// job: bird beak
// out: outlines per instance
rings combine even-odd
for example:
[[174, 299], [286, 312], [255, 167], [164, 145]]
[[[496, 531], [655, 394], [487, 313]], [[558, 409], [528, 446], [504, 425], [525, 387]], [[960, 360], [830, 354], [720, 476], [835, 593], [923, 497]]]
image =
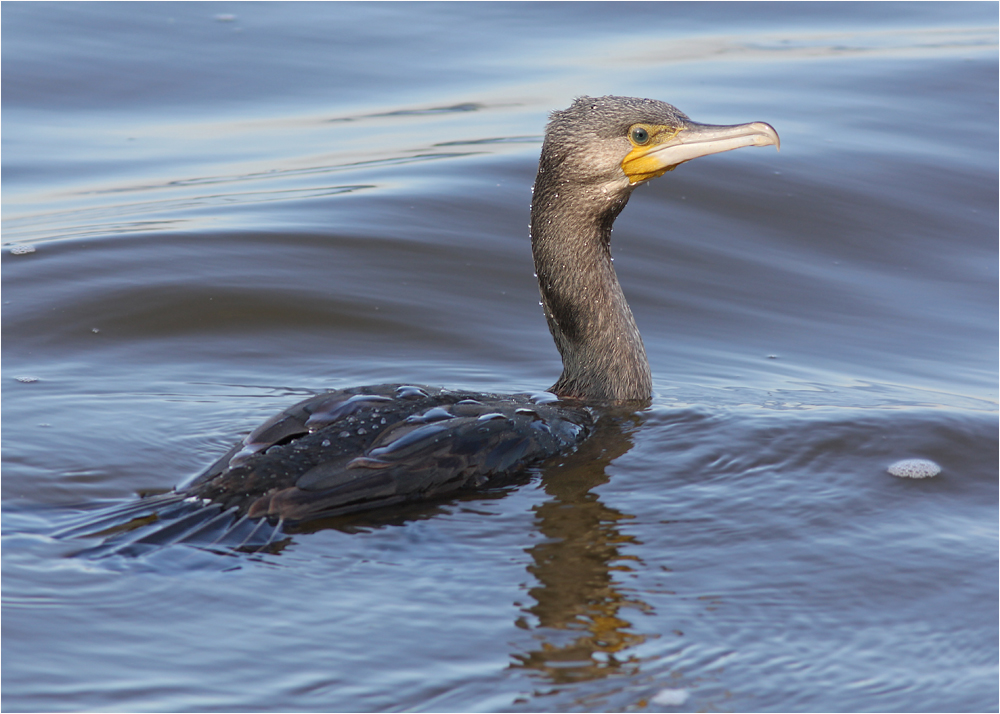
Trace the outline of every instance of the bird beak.
[[780, 151], [780, 139], [774, 128], [766, 123], [762, 122], [725, 126], [701, 124], [689, 122], [680, 127], [652, 127], [651, 138], [647, 144], [634, 147], [622, 162], [622, 168], [632, 185], [657, 177], [683, 163], [699, 157], [750, 146], [776, 146]]

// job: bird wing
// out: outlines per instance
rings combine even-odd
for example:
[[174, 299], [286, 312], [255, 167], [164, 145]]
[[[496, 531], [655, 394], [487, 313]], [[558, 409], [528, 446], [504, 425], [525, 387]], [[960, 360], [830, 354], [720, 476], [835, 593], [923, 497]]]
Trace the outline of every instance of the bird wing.
[[593, 419], [587, 409], [559, 404], [538, 403], [527, 395], [502, 396], [393, 385], [330, 392], [301, 402], [263, 424], [192, 484], [191, 492], [227, 506], [235, 506], [252, 518], [267, 516], [288, 522], [335, 515], [408, 501], [439, 496], [466, 487], [478, 487], [571, 447], [587, 435]]

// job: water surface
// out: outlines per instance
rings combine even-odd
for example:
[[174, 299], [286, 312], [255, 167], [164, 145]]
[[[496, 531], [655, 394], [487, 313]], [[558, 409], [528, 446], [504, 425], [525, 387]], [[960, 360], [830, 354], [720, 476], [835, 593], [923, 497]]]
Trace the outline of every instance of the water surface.
[[[997, 24], [994, 4], [33, 4], [3, 3], [3, 705], [6, 710], [578, 711], [582, 710], [977, 711], [997, 709]], [[51, 534], [83, 513], [184, 483], [270, 414], [320, 390], [392, 381], [494, 391], [538, 390], [555, 381], [560, 365], [539, 308], [527, 236], [528, 204], [546, 115], [584, 93], [654, 96], [709, 124], [767, 120], [782, 134], [782, 150], [745, 150], [696, 160], [635, 192], [614, 233], [615, 265], [646, 342], [656, 385], [651, 408], [607, 425], [579, 452], [545, 466], [518, 488], [299, 532], [278, 553], [244, 557], [176, 546], [138, 558], [78, 558], [92, 540], [60, 541]], [[885, 469], [902, 458], [933, 459], [942, 473], [923, 481], [891, 477]]]

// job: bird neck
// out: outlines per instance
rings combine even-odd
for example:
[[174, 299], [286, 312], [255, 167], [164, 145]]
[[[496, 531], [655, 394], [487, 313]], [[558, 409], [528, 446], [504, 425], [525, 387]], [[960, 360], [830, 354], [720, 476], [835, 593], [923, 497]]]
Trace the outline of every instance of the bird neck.
[[627, 203], [630, 189], [571, 184], [543, 166], [539, 171], [532, 198], [531, 227], [532, 249], [542, 303], [549, 327], [563, 361], [563, 373], [551, 390], [559, 396], [597, 402], [649, 401], [652, 393], [651, 372], [641, 337], [614, 270], [610, 247], [611, 230], [615, 219]]

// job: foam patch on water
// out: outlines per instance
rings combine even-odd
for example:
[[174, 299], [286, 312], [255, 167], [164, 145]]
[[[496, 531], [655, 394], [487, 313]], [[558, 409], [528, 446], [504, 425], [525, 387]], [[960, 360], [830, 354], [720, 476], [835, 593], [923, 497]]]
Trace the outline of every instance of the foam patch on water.
[[687, 701], [689, 694], [687, 690], [683, 689], [671, 689], [667, 688], [660, 691], [652, 697], [651, 702], [661, 706], [678, 706], [682, 705]]
[[933, 461], [926, 459], [913, 458], [911, 459], [906, 459], [893, 463], [887, 470], [889, 474], [903, 478], [925, 478], [937, 476], [941, 471], [941, 467]]

